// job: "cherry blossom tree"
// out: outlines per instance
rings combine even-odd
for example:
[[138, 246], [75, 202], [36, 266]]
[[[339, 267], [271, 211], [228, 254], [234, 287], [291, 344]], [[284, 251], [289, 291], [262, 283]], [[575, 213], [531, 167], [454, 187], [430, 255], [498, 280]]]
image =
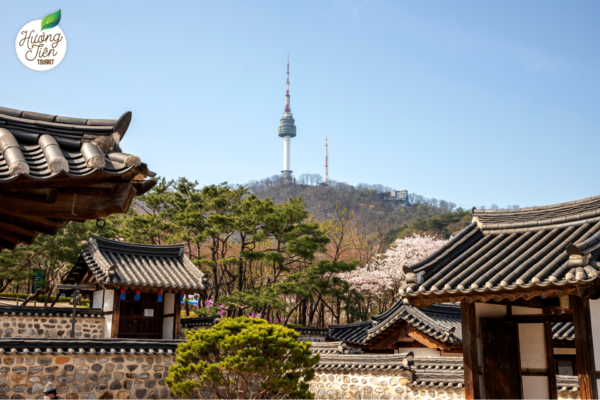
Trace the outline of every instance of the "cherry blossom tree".
[[348, 282], [350, 286], [360, 292], [366, 298], [384, 300], [388, 304], [397, 300], [398, 296], [398, 291], [404, 279], [403, 267], [412, 265], [428, 256], [444, 245], [448, 241], [430, 236], [413, 235], [412, 237], [397, 239], [385, 253], [376, 255], [373, 261], [363, 267], [347, 273], [340, 274], [340, 278]]

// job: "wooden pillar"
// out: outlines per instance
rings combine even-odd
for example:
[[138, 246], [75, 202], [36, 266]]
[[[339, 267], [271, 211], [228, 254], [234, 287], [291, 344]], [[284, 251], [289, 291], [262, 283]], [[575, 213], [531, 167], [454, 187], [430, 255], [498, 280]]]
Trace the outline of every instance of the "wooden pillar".
[[465, 399], [481, 399], [481, 392], [479, 374], [479, 367], [477, 343], [477, 332], [475, 308], [475, 303], [461, 302], [462, 337], [464, 372]]
[[174, 328], [173, 339], [179, 339], [180, 331], [180, 326], [181, 306], [180, 297], [178, 293], [176, 293], [175, 296], [175, 307]]
[[558, 399], [557, 385], [556, 376], [556, 364], [554, 356], [554, 351], [552, 335], [552, 325], [549, 321], [544, 322], [545, 338], [546, 350], [547, 364], [548, 374], [549, 396], [550, 399]]
[[110, 338], [117, 338], [119, 330], [120, 304], [120, 289], [115, 289], [114, 292], [113, 310], [112, 314], [112, 318], [111, 333]]
[[589, 298], [583, 298], [576, 296], [571, 296], [571, 301], [573, 312], [573, 319], [575, 335], [576, 359], [579, 377], [580, 395], [580, 399], [598, 399], [598, 394], [594, 354], [592, 330], [590, 314], [590, 305]]

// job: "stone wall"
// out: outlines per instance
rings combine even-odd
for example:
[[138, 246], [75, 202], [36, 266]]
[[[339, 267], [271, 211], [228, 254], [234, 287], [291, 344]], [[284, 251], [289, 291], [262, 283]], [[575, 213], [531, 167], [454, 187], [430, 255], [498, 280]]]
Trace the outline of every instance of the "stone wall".
[[164, 382], [169, 366], [174, 360], [174, 356], [110, 355], [47, 355], [26, 356], [16, 355], [0, 355], [0, 399], [24, 399], [43, 398], [42, 392], [48, 383], [57, 389], [58, 395], [64, 399], [162, 399], [173, 396]]
[[371, 399], [375, 400], [396, 399], [436, 399], [440, 398], [453, 399], [464, 399], [464, 389], [431, 390], [427, 391], [413, 389], [406, 385], [412, 381], [413, 371], [368, 372], [364, 371], [317, 371], [315, 378], [310, 384], [310, 389], [317, 399]]
[[[70, 336], [72, 318], [69, 316], [65, 317], [19, 316], [12, 316], [0, 315], [0, 338], [69, 338]], [[90, 338], [102, 338], [103, 334], [104, 318], [76, 317], [75, 334], [77, 338], [85, 339]]]

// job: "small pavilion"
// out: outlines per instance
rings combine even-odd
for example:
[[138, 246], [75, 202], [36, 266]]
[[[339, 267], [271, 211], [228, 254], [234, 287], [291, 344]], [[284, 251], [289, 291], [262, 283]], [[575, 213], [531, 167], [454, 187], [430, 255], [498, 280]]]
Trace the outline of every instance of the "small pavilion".
[[576, 362], [581, 398], [587, 399], [598, 398], [595, 359], [600, 357], [600, 310], [600, 263], [600, 195], [582, 200], [548, 206], [509, 210], [473, 210], [473, 222], [435, 253], [406, 269], [406, 283], [399, 291], [406, 301], [417, 307], [428, 307], [437, 303], [461, 303], [461, 315], [465, 394], [467, 398], [557, 398], [556, 371], [553, 344], [553, 323], [573, 323]]
[[367, 353], [400, 353], [411, 351], [417, 356], [437, 356], [441, 355], [458, 356], [462, 354], [461, 333], [460, 306], [449, 304], [437, 304], [425, 309], [420, 309], [404, 303], [401, 298], [386, 312], [368, 321], [342, 325], [331, 325], [327, 338], [331, 340], [343, 341], [351, 346], [361, 348]]
[[178, 339], [180, 335], [181, 298], [186, 294], [204, 293], [210, 286], [200, 269], [192, 263], [185, 253], [183, 244], [175, 245], [151, 245], [127, 243], [91, 235], [88, 246], [83, 249], [74, 265], [63, 279], [63, 284], [93, 286], [97, 289], [92, 294], [92, 308], [102, 309], [104, 316], [104, 338]]

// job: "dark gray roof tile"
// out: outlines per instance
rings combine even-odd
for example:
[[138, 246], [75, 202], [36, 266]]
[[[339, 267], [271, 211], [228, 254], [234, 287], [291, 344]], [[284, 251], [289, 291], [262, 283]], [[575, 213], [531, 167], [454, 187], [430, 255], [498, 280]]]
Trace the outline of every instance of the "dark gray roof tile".
[[[76, 167], [69, 161], [69, 171], [63, 171], [55, 173], [50, 170], [43, 153], [38, 154], [39, 158], [34, 159], [24, 151], [22, 151], [30, 170], [25, 176], [37, 179], [50, 179], [61, 174], [66, 174], [71, 177], [81, 177], [90, 175], [98, 171], [102, 171], [112, 175], [121, 175], [133, 170], [143, 175], [154, 176], [146, 167], [138, 166], [128, 166], [105, 159], [105, 166], [101, 169], [94, 167], [88, 168], [80, 150], [83, 142], [93, 142], [101, 137], [118, 131], [121, 139], [126, 132], [131, 118], [131, 113], [127, 112], [118, 120], [69, 118], [27, 111], [23, 111], [0, 107], [0, 126], [10, 132], [20, 145], [36, 145], [42, 135], [50, 135], [54, 138], [63, 152], [74, 153], [73, 157], [81, 161]], [[16, 178], [8, 174], [8, 167], [2, 154], [0, 158], [0, 181]], [[110, 150], [119, 146], [112, 137], [101, 139], [106, 143], [112, 143]]]
[[[591, 263], [600, 258], [600, 218], [585, 218], [600, 213], [600, 195], [592, 198], [548, 207], [544, 209], [537, 208], [524, 210], [499, 210], [495, 213], [487, 213], [475, 210], [474, 216], [479, 220], [479, 226], [468, 226], [445, 246], [422, 261], [410, 266], [413, 271], [424, 272], [423, 283], [418, 285], [412, 283], [400, 292], [409, 297], [449, 294], [467, 294], [473, 291], [480, 293], [501, 290], [516, 290], [534, 285], [562, 285], [567, 283], [566, 247], [572, 243], [583, 252], [592, 254]], [[593, 273], [584, 277], [582, 282], [590, 282], [599, 276]]]

